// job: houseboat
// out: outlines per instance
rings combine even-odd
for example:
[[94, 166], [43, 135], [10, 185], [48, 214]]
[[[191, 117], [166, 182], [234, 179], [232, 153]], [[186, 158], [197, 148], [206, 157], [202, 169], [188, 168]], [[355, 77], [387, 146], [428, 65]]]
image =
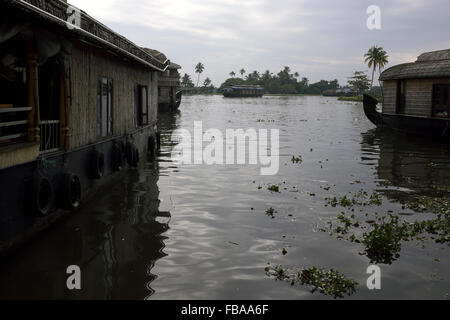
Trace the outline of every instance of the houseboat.
[[223, 93], [224, 97], [262, 97], [264, 93], [264, 89], [262, 87], [258, 86], [253, 86], [241, 85], [239, 86], [233, 86], [223, 89]]
[[169, 70], [170, 61], [161, 62], [149, 53], [80, 10], [63, 1], [55, 0], [1, 0], [0, 5], [1, 25], [0, 36], [0, 252], [28, 239], [60, 217], [76, 209], [86, 197], [108, 181], [121, 175], [126, 168], [138, 166], [139, 160], [145, 152], [154, 152], [158, 140], [156, 129], [159, 75]]
[[421, 54], [415, 62], [402, 64], [390, 68], [381, 73], [380, 78], [382, 82], [383, 98], [382, 111], [378, 112], [376, 108], [378, 101], [369, 95], [364, 95], [364, 111], [369, 120], [377, 126], [385, 127], [411, 134], [450, 140], [450, 50], [441, 50]]
[[343, 97], [341, 96], [348, 97], [355, 96], [356, 94], [354, 90], [348, 87], [344, 87], [344, 88], [333, 89], [325, 90], [322, 94], [323, 96], [330, 97]]
[[177, 110], [181, 102], [182, 94], [180, 87], [180, 75], [178, 71], [181, 67], [181, 66], [168, 60], [166, 56], [158, 50], [142, 48], [147, 52], [163, 63], [169, 61], [169, 63], [167, 70], [162, 73], [161, 74], [158, 79], [158, 112], [164, 112]]

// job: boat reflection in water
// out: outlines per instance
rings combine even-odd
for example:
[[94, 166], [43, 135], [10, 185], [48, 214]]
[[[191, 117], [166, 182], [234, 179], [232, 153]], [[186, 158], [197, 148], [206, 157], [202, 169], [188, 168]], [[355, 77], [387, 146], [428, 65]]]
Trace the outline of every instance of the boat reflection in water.
[[362, 153], [369, 157], [372, 152], [378, 156], [378, 165], [375, 170], [379, 180], [378, 182], [381, 187], [392, 186], [400, 190], [393, 193], [393, 190], [385, 191], [386, 195], [397, 200], [403, 200], [401, 195], [405, 195], [405, 190], [410, 198], [412, 192], [418, 195], [437, 196], [441, 196], [443, 192], [448, 192], [448, 188], [450, 184], [450, 149], [447, 143], [430, 139], [417, 137], [412, 138], [409, 136], [402, 134], [384, 128], [379, 128], [370, 130], [363, 134], [362, 143]]
[[[23, 298], [52, 299], [140, 299], [147, 298], [155, 292], [150, 285], [158, 277], [151, 272], [157, 260], [165, 256], [164, 249], [165, 233], [169, 228], [171, 214], [167, 211], [160, 211], [159, 189], [158, 185], [159, 173], [158, 162], [148, 158], [143, 169], [126, 171], [121, 179], [112, 181], [109, 186], [84, 203], [83, 207], [74, 215], [64, 220], [35, 240], [21, 248], [19, 252], [4, 259], [0, 268], [0, 298], [5, 299]], [[81, 270], [81, 290], [68, 290], [66, 286], [68, 276], [66, 272], [68, 265], [78, 265]], [[164, 124], [166, 132], [174, 124], [175, 115], [166, 115]], [[171, 152], [163, 149], [159, 157]]]
[[[408, 140], [407, 136], [393, 133], [389, 130], [378, 129], [369, 131], [363, 134], [362, 147], [364, 162], [375, 161], [377, 191], [369, 197], [371, 203], [381, 206], [383, 202], [383, 207], [378, 209], [369, 219], [366, 213], [366, 221], [350, 221], [350, 225], [357, 227], [352, 231], [363, 235], [357, 241], [365, 246], [363, 254], [368, 257], [371, 263], [381, 264], [391, 264], [399, 258], [404, 243], [409, 241], [417, 243], [421, 242], [422, 247], [428, 246], [442, 249], [450, 240], [450, 222], [449, 218], [450, 210], [450, 189], [449, 185], [450, 153], [447, 144], [421, 139]], [[334, 229], [342, 231], [335, 232], [340, 236], [347, 233], [348, 229]], [[390, 201], [381, 200], [384, 198]]]

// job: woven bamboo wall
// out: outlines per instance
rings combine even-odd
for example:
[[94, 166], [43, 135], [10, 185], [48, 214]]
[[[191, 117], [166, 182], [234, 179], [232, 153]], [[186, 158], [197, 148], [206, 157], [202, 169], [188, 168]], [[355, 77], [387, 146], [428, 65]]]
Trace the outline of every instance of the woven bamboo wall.
[[383, 105], [383, 113], [387, 113], [391, 114], [395, 113], [396, 105], [396, 99], [397, 81], [395, 80], [391, 80], [387, 81], [383, 81], [383, 97], [384, 98]]
[[[406, 79], [406, 106], [404, 115], [424, 116], [428, 117], [431, 116], [433, 85], [436, 84], [450, 84], [450, 79]], [[383, 92], [384, 96], [383, 113], [395, 114], [396, 108], [397, 80], [383, 81]]]
[[157, 114], [157, 72], [132, 63], [126, 62], [99, 49], [81, 43], [75, 42], [73, 48], [70, 62], [71, 70], [71, 104], [69, 108], [70, 119], [69, 123], [70, 133], [70, 147], [74, 148], [98, 141], [97, 132], [97, 98], [98, 82], [101, 77], [111, 78], [113, 82], [113, 119], [112, 132], [113, 136], [119, 136], [136, 130], [135, 99], [135, 85], [147, 85], [149, 89], [149, 105], [150, 123], [155, 123]]

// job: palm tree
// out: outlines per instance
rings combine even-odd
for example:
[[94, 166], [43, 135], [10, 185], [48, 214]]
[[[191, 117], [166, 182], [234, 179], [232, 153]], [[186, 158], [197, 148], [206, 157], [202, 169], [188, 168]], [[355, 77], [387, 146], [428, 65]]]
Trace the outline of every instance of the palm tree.
[[204, 66], [200, 61], [195, 67], [195, 73], [198, 73], [197, 88], [198, 86], [200, 75], [204, 70], [205, 67]]
[[181, 85], [184, 87], [194, 87], [194, 84], [191, 79], [190, 75], [189, 75], [185, 73], [183, 77], [182, 78]]
[[373, 47], [369, 49], [367, 53], [364, 56], [365, 60], [364, 60], [368, 65], [369, 68], [373, 68], [372, 70], [372, 74], [371, 87], [373, 87], [374, 74], [377, 67], [378, 67], [380, 74], [382, 69], [388, 62], [388, 57], [389, 57], [386, 52], [382, 47], [374, 46]]
[[204, 81], [203, 86], [206, 87], [210, 86], [211, 85], [211, 81], [208, 76]]
[[241, 78], [243, 78], [243, 76], [246, 72], [245, 69], [241, 68], [243, 69], [240, 70]]
[[236, 74], [235, 73], [233, 70], [232, 73], [231, 71], [229, 75], [233, 78], [234, 78]]
[[267, 70], [263, 73], [262, 78], [263, 81], [269, 81], [267, 80], [271, 79], [272, 76], [269, 70]]

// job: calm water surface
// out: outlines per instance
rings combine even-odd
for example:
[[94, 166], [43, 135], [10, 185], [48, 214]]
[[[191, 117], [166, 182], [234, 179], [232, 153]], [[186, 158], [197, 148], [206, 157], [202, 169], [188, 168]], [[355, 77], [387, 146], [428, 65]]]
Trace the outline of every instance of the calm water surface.
[[[178, 114], [161, 117], [162, 148], [156, 161], [149, 161], [139, 170], [133, 170], [85, 203], [79, 212], [60, 223], [0, 264], [0, 298], [58, 298], [71, 299], [90, 298], [177, 299], [334, 299], [317, 292], [311, 294], [311, 287], [273, 279], [264, 271], [267, 266], [282, 266], [288, 270], [316, 267], [338, 270], [347, 277], [359, 283], [354, 294], [346, 299], [427, 298], [447, 299], [450, 291], [450, 258], [448, 242], [435, 243], [432, 233], [423, 232], [424, 241], [400, 239], [387, 260], [378, 260], [366, 252], [368, 244], [348, 241], [350, 233], [362, 238], [374, 228], [366, 214], [393, 215], [408, 223], [436, 218], [436, 214], [409, 210], [407, 203], [421, 196], [449, 200], [450, 152], [448, 144], [413, 138], [374, 128], [364, 116], [361, 104], [339, 102], [335, 98], [315, 97], [281, 97], [267, 96], [261, 99], [226, 99], [220, 96], [188, 96], [184, 98]], [[276, 176], [261, 176], [256, 165], [180, 165], [171, 161], [171, 153], [179, 141], [172, 134], [177, 128], [185, 128], [193, 132], [193, 121], [203, 120], [203, 129], [250, 128], [278, 128], [280, 132], [280, 170]], [[342, 210], [361, 223], [354, 227], [341, 240], [338, 234], [326, 232], [329, 220], [334, 223]], [[350, 199], [364, 191], [368, 195], [377, 194], [381, 202], [345, 207], [338, 204], [333, 207], [326, 198], [341, 199], [345, 195]], [[82, 270], [82, 291], [73, 292], [66, 290], [66, 269], [68, 265], [79, 265]], [[382, 290], [367, 290], [366, 283], [368, 266], [377, 263], [382, 270]], [[270, 192], [267, 187], [278, 184], [280, 193]], [[292, 163], [291, 156], [301, 156], [303, 163]], [[273, 217], [265, 213], [270, 206], [276, 210]]]

